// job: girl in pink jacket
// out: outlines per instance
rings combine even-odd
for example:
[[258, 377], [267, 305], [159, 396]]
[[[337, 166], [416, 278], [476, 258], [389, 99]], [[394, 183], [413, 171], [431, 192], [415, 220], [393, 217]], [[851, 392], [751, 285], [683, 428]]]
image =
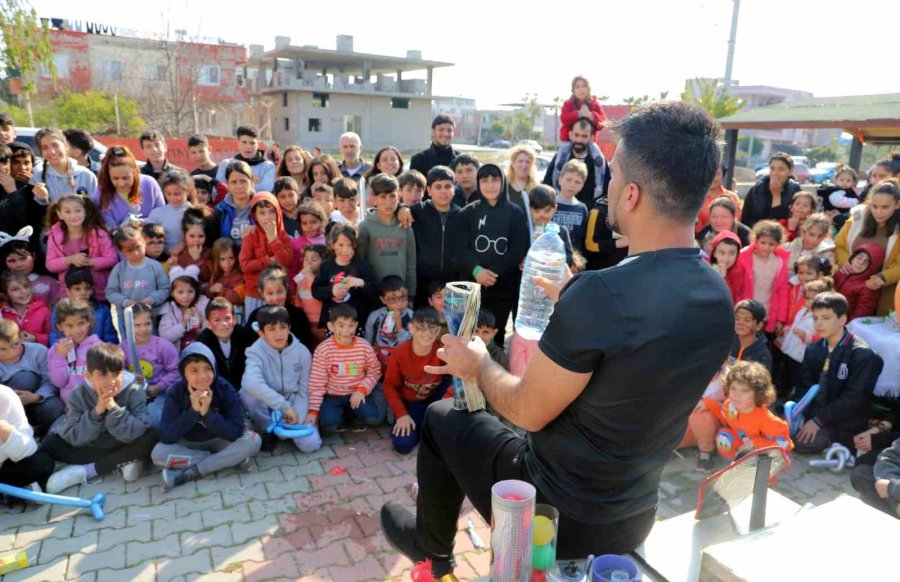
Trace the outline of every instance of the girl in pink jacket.
[[91, 201], [81, 195], [67, 194], [59, 198], [47, 211], [52, 225], [48, 234], [46, 264], [48, 270], [58, 274], [62, 288], [65, 288], [65, 274], [71, 267], [86, 267], [92, 271], [94, 282], [94, 298], [98, 301], [104, 301], [107, 283], [111, 269], [118, 261], [118, 256], [109, 236], [103, 227], [103, 223], [98, 210]]
[[789, 286], [787, 268], [790, 256], [789, 251], [780, 247], [785, 235], [784, 229], [779, 223], [769, 220], [756, 222], [752, 230], [752, 243], [741, 252], [738, 260], [744, 271], [744, 283], [740, 299], [754, 299], [766, 307], [768, 318], [766, 329], [768, 333], [780, 333], [788, 321], [788, 298]]

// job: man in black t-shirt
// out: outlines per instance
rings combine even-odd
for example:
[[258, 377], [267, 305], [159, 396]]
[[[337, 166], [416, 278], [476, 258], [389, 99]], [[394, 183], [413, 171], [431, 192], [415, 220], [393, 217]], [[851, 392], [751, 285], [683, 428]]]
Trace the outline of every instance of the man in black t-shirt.
[[564, 287], [541, 341], [521, 380], [492, 363], [483, 343], [444, 336], [440, 356], [448, 365], [425, 368], [429, 373], [446, 373], [477, 382], [498, 413], [529, 432], [523, 439], [486, 412], [455, 411], [449, 399], [431, 406], [426, 413], [418, 455], [417, 515], [398, 503], [385, 503], [380, 514], [387, 541], [415, 562], [430, 557], [436, 577], [453, 571], [452, 550], [460, 508], [465, 495], [486, 519], [490, 519], [491, 487], [498, 480], [517, 479], [535, 484], [538, 501], [553, 504], [560, 512], [557, 555], [562, 559], [583, 558], [588, 554], [625, 553], [642, 543], [654, 523], [659, 482], [665, 462], [683, 435], [689, 414], [727, 354], [733, 332], [732, 300], [724, 280], [703, 262], [693, 244], [693, 224], [719, 162], [716, 125], [705, 113], [684, 103], [655, 103], [637, 110], [615, 127], [621, 138], [612, 166], [613, 176], [609, 186], [609, 226], [629, 237], [629, 257], [613, 268], [580, 274]]

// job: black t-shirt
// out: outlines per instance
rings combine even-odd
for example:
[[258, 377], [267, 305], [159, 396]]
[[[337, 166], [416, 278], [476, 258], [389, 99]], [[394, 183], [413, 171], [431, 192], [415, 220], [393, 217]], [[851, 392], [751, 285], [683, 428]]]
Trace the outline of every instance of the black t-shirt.
[[541, 351], [559, 366], [576, 373], [593, 373], [584, 390], [560, 415], [540, 431], [529, 434], [525, 462], [534, 483], [551, 504], [563, 513], [589, 523], [613, 523], [652, 509], [657, 505], [659, 482], [665, 462], [683, 436], [687, 418], [728, 353], [733, 333], [733, 301], [724, 280], [702, 261], [696, 249], [678, 248], [637, 254], [606, 270], [581, 273], [566, 286], [539, 344]]

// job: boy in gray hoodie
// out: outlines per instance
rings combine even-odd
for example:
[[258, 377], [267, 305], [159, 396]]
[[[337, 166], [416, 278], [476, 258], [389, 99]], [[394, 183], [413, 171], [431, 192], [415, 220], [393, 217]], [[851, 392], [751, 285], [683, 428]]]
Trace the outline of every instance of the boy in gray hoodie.
[[[260, 434], [266, 434], [265, 430], [270, 423], [272, 410], [282, 411], [284, 422], [294, 424], [302, 422], [308, 408], [308, 381], [311, 368], [311, 353], [290, 331], [290, 316], [283, 306], [266, 306], [258, 308], [256, 322], [259, 338], [246, 352], [246, 364], [240, 394], [242, 404], [249, 414], [253, 428]], [[317, 428], [312, 435], [292, 440], [298, 449], [305, 453], [317, 451], [323, 444]], [[274, 444], [271, 435], [264, 437], [263, 450], [271, 450]]]
[[399, 184], [396, 178], [386, 173], [375, 177], [368, 183], [373, 193], [371, 199], [376, 212], [367, 213], [359, 228], [359, 240], [357, 256], [372, 266], [377, 282], [390, 275], [396, 275], [405, 281], [410, 296], [415, 297], [417, 287], [415, 234], [413, 228], [402, 228], [395, 215], [399, 204]]
[[124, 479], [130, 482], [140, 478], [144, 470], [144, 464], [157, 440], [157, 432], [150, 427], [151, 419], [147, 409], [145, 391], [130, 372], [126, 372], [124, 352], [115, 344], [97, 343], [89, 349], [87, 355], [87, 372], [82, 383], [75, 388], [69, 398], [65, 419], [58, 432], [47, 437], [41, 448], [55, 459], [69, 464], [49, 477], [47, 485], [47, 493], [57, 493], [99, 475], [107, 474], [120, 467]]

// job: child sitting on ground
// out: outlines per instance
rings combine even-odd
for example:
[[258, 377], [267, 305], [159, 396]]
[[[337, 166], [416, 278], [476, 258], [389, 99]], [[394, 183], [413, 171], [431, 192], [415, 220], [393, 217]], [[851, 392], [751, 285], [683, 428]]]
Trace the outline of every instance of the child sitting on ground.
[[411, 336], [408, 327], [414, 312], [408, 307], [409, 301], [409, 294], [402, 278], [395, 275], [389, 275], [382, 280], [380, 286], [380, 300], [383, 306], [370, 314], [367, 320], [365, 328], [365, 338], [373, 347], [384, 372], [392, 352], [401, 344], [407, 341]]
[[392, 446], [399, 454], [408, 454], [419, 442], [421, 424], [428, 406], [444, 397], [451, 385], [449, 376], [433, 375], [424, 371], [424, 366], [443, 366], [442, 362], [437, 356], [437, 351], [441, 346], [439, 339], [440, 325], [438, 313], [431, 307], [417, 309], [413, 315], [409, 328], [412, 339], [398, 346], [389, 358], [383, 383], [385, 398], [396, 419], [392, 432]]
[[259, 337], [257, 333], [242, 325], [238, 324], [234, 305], [224, 297], [217, 297], [209, 302], [206, 308], [206, 316], [207, 328], [201, 331], [196, 340], [207, 346], [214, 355], [217, 375], [228, 381], [236, 390], [240, 391], [246, 361], [245, 352]]
[[[119, 338], [112, 321], [110, 306], [106, 300], [99, 301], [94, 298], [94, 276], [88, 268], [74, 268], [67, 271], [65, 275], [65, 283], [68, 298], [89, 304], [93, 310], [93, 317], [94, 327], [92, 333], [98, 336], [100, 340], [108, 343], [119, 344]], [[49, 339], [51, 345], [55, 343], [61, 338], [56, 325], [56, 311], [51, 314], [51, 326]]]
[[87, 354], [91, 346], [102, 342], [97, 336], [92, 334], [93, 324], [92, 319], [93, 311], [88, 304], [66, 298], [59, 302], [55, 310], [57, 326], [61, 339], [52, 346], [48, 354], [49, 375], [52, 383], [58, 388], [63, 403], [68, 405], [71, 393], [83, 382], [87, 363]]
[[[356, 335], [358, 316], [356, 310], [352, 305], [345, 303], [333, 306], [329, 312], [328, 328], [332, 335], [319, 345], [314, 353], [309, 385], [309, 409], [304, 423], [311, 424], [319, 422], [320, 430], [342, 432], [348, 429], [354, 432], [364, 432], [367, 425], [378, 425], [381, 421], [377, 406], [370, 396], [381, 375], [381, 367], [373, 349], [366, 341]], [[344, 415], [349, 415], [352, 419], [349, 427], [343, 424]]]
[[714, 445], [720, 455], [731, 460], [742, 454], [756, 449], [774, 445], [781, 446], [788, 454], [793, 447], [787, 422], [774, 415], [767, 407], [775, 401], [775, 392], [770, 373], [761, 364], [753, 362], [738, 362], [729, 369], [724, 379], [725, 401], [721, 403], [711, 398], [701, 399], [690, 419], [690, 428], [697, 437], [699, 451], [698, 468], [705, 471], [712, 470], [714, 462], [712, 457]]
[[204, 344], [196, 343], [185, 349], [181, 356], [179, 366], [180, 379], [169, 389], [163, 411], [159, 435], [160, 442], [153, 448], [151, 455], [154, 464], [163, 468], [162, 479], [165, 490], [205, 477], [222, 469], [235, 466], [249, 468], [249, 459], [260, 450], [261, 441], [257, 433], [244, 429], [243, 410], [239, 397], [233, 386], [216, 374], [214, 356]]
[[831, 279], [826, 277], [825, 280], [810, 280], [803, 285], [804, 293], [804, 305], [797, 312], [790, 325], [776, 343], [786, 357], [787, 373], [787, 384], [779, 396], [786, 396], [792, 392], [795, 387], [799, 386], [803, 360], [807, 346], [812, 343], [815, 335], [812, 311], [811, 310], [814, 299], [821, 293], [832, 290]]
[[55, 459], [68, 465], [51, 475], [45, 491], [55, 494], [100, 475], [111, 473], [119, 466], [125, 482], [132, 482], [141, 477], [144, 471], [144, 464], [157, 440], [157, 432], [150, 427], [150, 419], [147, 409], [145, 392], [130, 373], [124, 372], [124, 354], [118, 346], [100, 343], [91, 347], [87, 355], [87, 370], [84, 381], [71, 392], [64, 421], [58, 432], [48, 436], [42, 444], [42, 449]]
[[[264, 443], [263, 450], [273, 450], [275, 443], [275, 435], [265, 432], [271, 421], [271, 413], [275, 410], [282, 412], [284, 422], [291, 424], [315, 424], [311, 419], [302, 417], [308, 409], [311, 398], [310, 380], [311, 358], [309, 350], [290, 332], [290, 319], [287, 311], [283, 306], [267, 306], [260, 308], [256, 321], [259, 338], [246, 353], [246, 368], [243, 376], [240, 397], [244, 407], [248, 412], [253, 426], [263, 437]], [[317, 430], [310, 435], [293, 439], [295, 446], [304, 453], [313, 453], [321, 447], [322, 441]]]
[[158, 428], [162, 413], [167, 390], [178, 378], [178, 348], [169, 340], [152, 334], [152, 312], [148, 305], [140, 304], [133, 305], [134, 341], [139, 362], [134, 362], [130, 350], [125, 351], [126, 368], [135, 375], [138, 381], [147, 381], [146, 391], [148, 402], [148, 409], [153, 420], [153, 426]]
[[753, 300], [744, 300], [737, 303], [735, 307], [735, 335], [730, 354], [735, 361], [752, 361], [761, 363], [771, 372], [773, 364], [771, 353], [766, 336], [762, 333], [766, 323], [766, 309], [760, 302]]
[[50, 310], [45, 300], [33, 293], [32, 283], [24, 273], [19, 271], [6, 271], [0, 274], [0, 297], [5, 303], [0, 312], [3, 318], [17, 323], [21, 332], [22, 341], [38, 343], [44, 346], [48, 345], [51, 315]]
[[834, 290], [845, 296], [849, 305], [848, 320], [875, 315], [881, 293], [881, 289], [872, 289], [866, 284], [870, 277], [880, 273], [884, 262], [885, 252], [884, 248], [877, 244], [866, 243], [856, 247], [851, 256], [847, 267], [840, 270], [834, 276]]
[[53, 471], [55, 461], [46, 453], [39, 450], [21, 401], [14, 391], [6, 386], [0, 384], [0, 483], [28, 489], [35, 482], [42, 490], [46, 488], [47, 479]]
[[5, 385], [13, 390], [23, 406], [29, 422], [34, 427], [46, 430], [64, 413], [64, 406], [58, 395], [58, 391], [50, 380], [48, 369], [48, 348], [40, 344], [21, 341], [19, 326], [13, 321], [0, 318], [0, 385]]

